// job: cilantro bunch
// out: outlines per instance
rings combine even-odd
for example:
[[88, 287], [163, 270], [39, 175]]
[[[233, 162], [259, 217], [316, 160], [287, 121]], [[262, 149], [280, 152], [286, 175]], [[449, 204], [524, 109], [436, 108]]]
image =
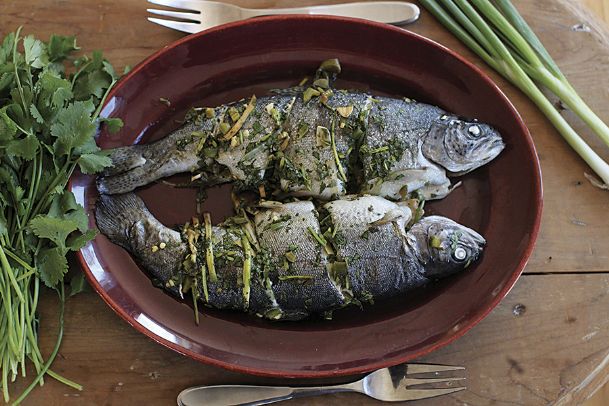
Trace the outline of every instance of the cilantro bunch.
[[[27, 359], [32, 363], [37, 373], [36, 378], [15, 403], [21, 402], [46, 374], [80, 390], [79, 385], [55, 373], [49, 368], [58, 351], [63, 332], [63, 311], [65, 299], [64, 277], [68, 269], [66, 255], [71, 251], [77, 251], [96, 235], [96, 231], [88, 228], [88, 218], [82, 207], [77, 204], [72, 193], [65, 190], [69, 177], [77, 167], [84, 173], [92, 174], [110, 165], [112, 160], [96, 145], [94, 138], [102, 121], [114, 132], [122, 126], [120, 120], [99, 118], [101, 105], [117, 78], [115, 71], [99, 52], [76, 58], [71, 55], [78, 49], [74, 37], [52, 36], [46, 44], [32, 36], [20, 37], [20, 30], [5, 37], [0, 46], [0, 299], [0, 382], [5, 402], [9, 401], [8, 383], [20, 375], [25, 376]], [[38, 321], [36, 313], [41, 282], [58, 293], [60, 303], [58, 340], [53, 351], [45, 361], [38, 347]]]

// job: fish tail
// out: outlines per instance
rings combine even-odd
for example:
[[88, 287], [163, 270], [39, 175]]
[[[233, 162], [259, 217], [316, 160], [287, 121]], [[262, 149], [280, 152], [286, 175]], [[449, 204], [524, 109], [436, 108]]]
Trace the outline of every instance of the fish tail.
[[132, 192], [120, 195], [100, 195], [99, 199], [96, 206], [96, 213], [95, 213], [97, 225], [100, 231], [113, 241], [127, 248], [130, 246], [130, 240], [128, 234], [131, 225], [146, 216], [146, 214], [150, 215], [142, 200]]
[[143, 150], [138, 144], [133, 146], [121, 147], [113, 150], [110, 155], [110, 159], [112, 160], [112, 166], [109, 167], [104, 171], [103, 176], [112, 176], [120, 174], [141, 166], [145, 164], [146, 160], [142, 154]]
[[191, 171], [199, 167], [199, 158], [193, 141], [190, 135], [193, 126], [187, 126], [154, 143], [143, 145], [137, 145], [114, 149], [110, 156], [113, 163], [113, 168], [106, 171], [97, 181], [99, 192], [105, 194], [121, 194], [130, 192], [139, 186], [143, 186], [165, 177], [184, 172]]

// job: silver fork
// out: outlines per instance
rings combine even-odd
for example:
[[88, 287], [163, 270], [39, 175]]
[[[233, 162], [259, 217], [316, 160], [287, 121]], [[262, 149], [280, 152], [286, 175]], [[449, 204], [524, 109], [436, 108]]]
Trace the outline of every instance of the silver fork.
[[465, 380], [465, 377], [411, 377], [412, 374], [433, 374], [437, 376], [439, 372], [461, 370], [465, 367], [423, 364], [403, 364], [393, 367], [380, 369], [370, 373], [360, 380], [342, 385], [307, 387], [281, 387], [237, 385], [202, 386], [185, 389], [178, 395], [177, 402], [179, 406], [190, 406], [263, 405], [300, 397], [307, 397], [340, 392], [359, 392], [381, 401], [404, 401], [430, 398], [465, 390], [465, 386], [453, 387], [417, 389], [411, 386], [426, 384], [450, 384], [455, 381]]
[[256, 9], [241, 8], [235, 5], [205, 0], [148, 0], [149, 3], [179, 9], [179, 11], [156, 9], [146, 9], [153, 14], [169, 17], [180, 21], [149, 17], [148, 20], [169, 28], [189, 33], [199, 32], [217, 25], [254, 17], [281, 14], [319, 14], [361, 18], [396, 25], [404, 25], [415, 21], [419, 18], [420, 10], [416, 5], [407, 2], [395, 1], [360, 2], [329, 5], [292, 8]]

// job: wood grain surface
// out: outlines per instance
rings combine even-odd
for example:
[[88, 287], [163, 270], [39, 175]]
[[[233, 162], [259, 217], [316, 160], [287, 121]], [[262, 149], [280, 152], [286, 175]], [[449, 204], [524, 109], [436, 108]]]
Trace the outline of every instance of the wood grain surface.
[[[429, 37], [461, 53], [488, 72], [515, 104], [532, 132], [542, 165], [545, 203], [541, 231], [536, 249], [523, 276], [509, 295], [486, 319], [456, 342], [419, 361], [461, 365], [467, 366], [468, 390], [454, 395], [414, 403], [422, 405], [516, 405], [579, 404], [606, 382], [609, 367], [609, 194], [591, 186], [583, 175], [590, 171], [529, 101], [468, 51], [424, 11], [420, 20], [407, 28]], [[160, 346], [138, 333], [120, 319], [92, 292], [69, 299], [66, 311], [66, 331], [61, 353], [52, 369], [83, 384], [85, 391], [74, 391], [50, 379], [27, 399], [26, 405], [172, 405], [179, 390], [191, 385], [202, 384], [280, 382], [232, 373], [192, 361]], [[24, 32], [47, 38], [52, 33], [76, 35], [83, 50], [101, 49], [115, 66], [134, 65], [156, 50], [183, 35], [146, 22], [146, 3], [142, 0], [19, 0], [3, 0], [0, 9], [0, 35], [24, 24]], [[609, 34], [578, 5], [567, 0], [523, 0], [514, 2], [545, 44], [576, 88], [605, 121], [609, 121]], [[56, 328], [56, 302], [53, 294], [45, 292], [40, 305], [42, 325], [40, 331], [43, 353], [49, 353], [54, 343]], [[292, 404], [374, 404], [363, 396], [342, 394], [313, 400], [292, 401]], [[574, 126], [605, 159], [609, 161], [609, 148], [603, 147], [569, 111], [565, 115]], [[274, 1], [242, 0], [234, 3], [256, 7], [330, 3], [326, 1], [278, 0]], [[15, 394], [25, 387], [27, 380], [20, 380], [12, 387]]]
[[609, 0], [581, 0], [582, 4], [596, 16], [600, 20], [605, 22], [606, 24], [609, 23]]

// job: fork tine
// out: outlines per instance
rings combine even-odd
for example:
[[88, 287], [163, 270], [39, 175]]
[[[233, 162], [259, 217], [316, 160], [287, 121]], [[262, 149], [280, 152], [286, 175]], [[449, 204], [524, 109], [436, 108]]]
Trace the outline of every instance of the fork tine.
[[173, 21], [156, 18], [148, 17], [147, 19], [152, 22], [166, 27], [172, 29], [184, 32], [191, 33], [196, 33], [202, 31], [203, 29], [202, 25], [198, 23], [180, 22]]
[[466, 367], [458, 366], [437, 365], [429, 364], [407, 364], [407, 373], [409, 374], [428, 373], [448, 371], [459, 370], [464, 370]]
[[154, 9], [149, 8], [147, 11], [153, 14], [165, 16], [173, 18], [185, 20], [200, 21], [201, 14], [197, 13], [183, 12], [178, 12], [166, 10]]
[[446, 378], [404, 378], [400, 383], [404, 384], [407, 387], [417, 385], [435, 383], [441, 383], [455, 381], [465, 380], [465, 377], [450, 377]]
[[431, 398], [461, 391], [466, 389], [466, 387], [458, 387], [460, 388], [436, 389], [425, 389], [415, 390], [409, 389], [406, 393], [406, 398], [403, 400], [413, 400]]
[[187, 10], [200, 12], [201, 6], [200, 1], [196, 0], [146, 0], [150, 3], [163, 6], [182, 9]]

